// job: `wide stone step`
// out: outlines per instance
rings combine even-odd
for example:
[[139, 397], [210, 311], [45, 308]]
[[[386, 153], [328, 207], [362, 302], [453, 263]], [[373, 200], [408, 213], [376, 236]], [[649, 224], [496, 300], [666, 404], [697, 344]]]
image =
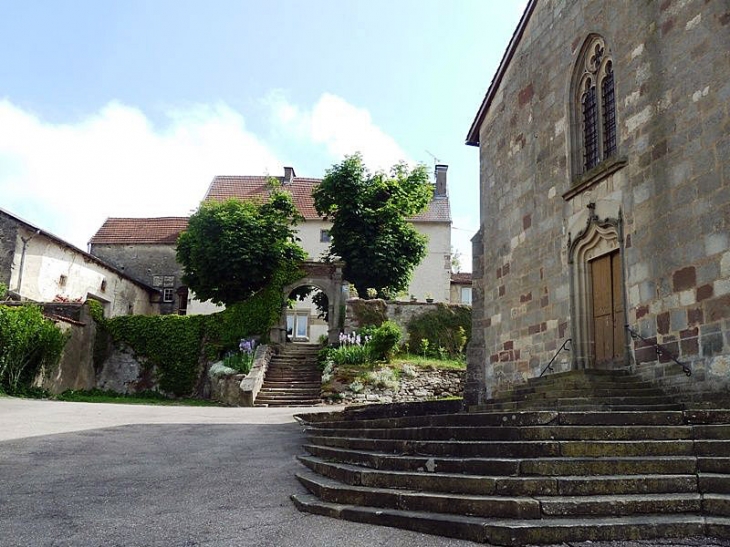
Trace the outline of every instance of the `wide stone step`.
[[310, 372], [303, 372], [281, 371], [274, 370], [272, 371], [267, 371], [266, 378], [276, 378], [297, 380], [304, 381], [321, 381], [321, 376], [317, 371], [316, 373]]
[[344, 428], [312, 428], [307, 431], [311, 434], [326, 436], [347, 436], [376, 439], [434, 440], [646, 440], [693, 439], [693, 430], [691, 426], [592, 426], [527, 426], [523, 427], [505, 426], [468, 427], [462, 426], [448, 428], [429, 426], [423, 427], [362, 429]]
[[684, 410], [684, 405], [674, 402], [671, 398], [664, 396], [634, 397], [596, 397], [582, 396], [580, 397], [569, 397], [552, 400], [543, 399], [486, 403], [474, 408], [479, 411], [490, 410], [544, 409], [586, 410], [593, 409], [630, 410]]
[[730, 457], [699, 457], [697, 460], [698, 471], [707, 473], [730, 474]]
[[269, 366], [267, 372], [271, 372], [295, 374], [303, 374], [320, 375], [319, 371], [316, 367], [304, 366], [297, 367], [288, 365], [286, 366]]
[[[318, 421], [309, 421], [306, 415], [298, 418], [318, 428], [384, 428], [407, 427], [465, 427], [498, 426], [512, 427], [536, 425], [667, 425], [684, 425], [685, 421], [682, 411], [634, 412], [612, 412], [600, 411], [580, 412], [538, 410], [534, 411], [517, 411], [475, 412], [440, 415], [395, 417], [359, 420], [349, 419]], [[348, 412], [340, 413], [344, 418]]]
[[[319, 458], [303, 456], [299, 460], [314, 472], [329, 478], [349, 485], [381, 488], [406, 489], [433, 492], [492, 496], [496, 495], [513, 496], [596, 496], [640, 494], [695, 494], [698, 500], [696, 476], [692, 475], [653, 475], [597, 476], [529, 477], [470, 475], [436, 472], [410, 472], [367, 469], [355, 465], [329, 462]], [[696, 510], [700, 509], [698, 502]]]
[[667, 494], [647, 494], [643, 493], [636, 495], [591, 495], [587, 498], [583, 496], [570, 496], [550, 498], [538, 497], [543, 517], [564, 517], [597, 516], [601, 517], [616, 516], [629, 516], [639, 514], [663, 514], [680, 513], [695, 514], [700, 512], [702, 507], [701, 495], [688, 493], [682, 494], [673, 493]]
[[627, 397], [643, 399], [660, 397], [663, 400], [674, 402], [665, 396], [659, 389], [630, 389], [620, 386], [609, 387], [611, 388], [571, 389], [567, 389], [532, 392], [534, 391], [514, 392], [507, 396], [495, 398], [490, 403], [518, 402], [527, 401], [553, 401], [563, 399], [570, 399], [591, 397], [600, 398], [623, 398]]
[[346, 485], [308, 471], [303, 471], [295, 474], [299, 481], [312, 493], [322, 500], [333, 503], [363, 505], [396, 509], [435, 512], [475, 516], [530, 519], [540, 518], [540, 504], [536, 499], [501, 496], [478, 496], [459, 494], [448, 494], [407, 490], [397, 490]]
[[362, 451], [308, 444], [303, 447], [307, 452], [322, 459], [384, 470], [422, 472], [426, 470], [450, 473], [481, 475], [542, 476], [568, 476], [577, 475], [590, 476], [646, 474], [695, 474], [697, 467], [697, 460], [692, 456], [649, 458], [645, 457], [593, 458], [483, 458], [434, 457], [393, 454], [380, 452]]
[[317, 382], [321, 383], [321, 375], [318, 373], [314, 374], [309, 372], [305, 373], [300, 373], [284, 371], [272, 371], [266, 373], [266, 379], [270, 379], [280, 381], [292, 381], [313, 382]]
[[646, 514], [699, 513], [702, 505], [700, 494], [647, 494], [608, 496], [557, 496], [543, 497], [496, 495], [476, 495], [457, 493], [448, 493], [349, 485], [304, 470], [296, 475], [305, 488], [322, 500], [327, 502], [416, 511], [422, 511], [484, 517], [528, 519], [538, 519], [546, 517], [572, 517], [587, 516], [604, 517]]
[[692, 456], [693, 442], [689, 440], [655, 440], [639, 442], [629, 441], [564, 441], [560, 440], [544, 441], [420, 441], [340, 437], [310, 436], [310, 443], [333, 447], [407, 454], [420, 454], [438, 456], [469, 457], [510, 457], [514, 458], [537, 457], [557, 457], [561, 456], [576, 457], [647, 456]]
[[272, 392], [283, 391], [283, 392], [293, 390], [316, 391], [318, 394], [321, 388], [320, 384], [301, 383], [291, 383], [265, 382], [263, 385], [262, 390], [264, 389]]
[[510, 392], [513, 393], [536, 393], [575, 389], [611, 389], [619, 387], [623, 389], [654, 390], [655, 386], [650, 382], [644, 381], [633, 380], [629, 378], [621, 378], [615, 381], [608, 379], [599, 378], [595, 379], [589, 379], [559, 382], [536, 382], [530, 381], [517, 387]]
[[710, 473], [703, 473], [698, 475], [699, 487], [700, 492], [712, 494], [730, 494], [730, 475]]
[[262, 389], [258, 397], [274, 398], [278, 397], [285, 398], [293, 398], [297, 397], [302, 398], [320, 398], [320, 394], [319, 390], [279, 390], [274, 391], [262, 388]]
[[702, 497], [702, 508], [704, 513], [708, 515], [721, 516], [730, 517], [730, 495], [726, 494], [704, 494]]
[[291, 498], [300, 510], [316, 514], [358, 522], [396, 527], [409, 530], [495, 545], [510, 546], [532, 544], [557, 544], [567, 542], [639, 540], [643, 539], [682, 538], [709, 535], [720, 538], [725, 528], [730, 527], [730, 519], [706, 519], [692, 515], [648, 515], [601, 518], [552, 518], [529, 520], [516, 519], [504, 520], [406, 510], [390, 509], [373, 506], [363, 506], [325, 502], [311, 495], [297, 494]]
[[308, 407], [320, 405], [322, 400], [306, 400], [282, 399], [260, 400], [257, 398], [254, 404], [257, 407]]

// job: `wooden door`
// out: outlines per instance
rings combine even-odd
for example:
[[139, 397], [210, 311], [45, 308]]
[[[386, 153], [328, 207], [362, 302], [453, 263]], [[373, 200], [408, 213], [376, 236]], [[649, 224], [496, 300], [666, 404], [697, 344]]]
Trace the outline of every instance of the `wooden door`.
[[591, 278], [593, 338], [593, 359], [595, 366], [603, 367], [621, 363], [624, 357], [624, 333], [623, 302], [621, 284], [620, 256], [617, 251], [600, 257], [590, 262]]

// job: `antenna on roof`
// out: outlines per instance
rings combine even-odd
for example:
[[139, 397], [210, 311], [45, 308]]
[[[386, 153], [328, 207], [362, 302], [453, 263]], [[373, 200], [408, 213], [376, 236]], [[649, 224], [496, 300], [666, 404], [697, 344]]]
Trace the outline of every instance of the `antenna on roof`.
[[427, 154], [428, 154], [432, 157], [434, 161], [434, 165], [442, 163], [441, 162], [441, 160], [435, 155], [429, 151], [427, 150], [425, 150]]

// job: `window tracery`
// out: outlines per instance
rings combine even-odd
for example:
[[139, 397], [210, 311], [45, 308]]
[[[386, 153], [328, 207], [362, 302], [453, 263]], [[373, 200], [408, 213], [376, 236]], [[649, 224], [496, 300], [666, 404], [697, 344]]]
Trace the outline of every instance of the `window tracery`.
[[617, 155], [617, 133], [614, 74], [613, 62], [602, 37], [593, 34], [587, 41], [577, 62], [574, 92], [575, 131], [574, 142], [576, 159], [575, 172], [580, 175], [591, 170], [603, 161]]

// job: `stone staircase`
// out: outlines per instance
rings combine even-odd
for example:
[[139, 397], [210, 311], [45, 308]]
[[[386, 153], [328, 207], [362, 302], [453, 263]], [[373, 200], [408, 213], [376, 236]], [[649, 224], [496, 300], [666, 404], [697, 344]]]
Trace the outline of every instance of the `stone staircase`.
[[300, 510], [348, 520], [391, 526], [496, 545], [546, 544], [567, 542], [651, 539], [702, 536], [730, 538], [730, 410], [719, 408], [686, 408], [624, 372], [576, 371], [534, 380], [504, 396], [465, 412], [453, 412], [453, 402], [423, 404], [427, 411], [418, 413], [418, 405], [387, 405], [327, 414], [299, 416], [307, 428], [306, 455], [299, 458], [305, 468], [296, 476], [310, 493], [291, 496]]
[[321, 403], [321, 374], [317, 365], [317, 356], [320, 346], [313, 344], [290, 344], [285, 345], [280, 353], [273, 356], [265, 376], [263, 385], [254, 402], [255, 406], [312, 406]]

